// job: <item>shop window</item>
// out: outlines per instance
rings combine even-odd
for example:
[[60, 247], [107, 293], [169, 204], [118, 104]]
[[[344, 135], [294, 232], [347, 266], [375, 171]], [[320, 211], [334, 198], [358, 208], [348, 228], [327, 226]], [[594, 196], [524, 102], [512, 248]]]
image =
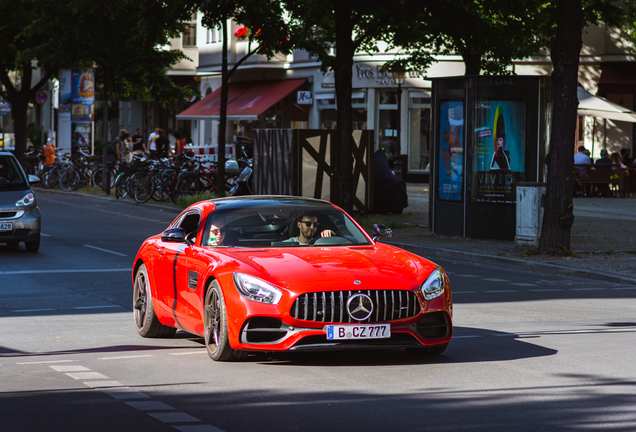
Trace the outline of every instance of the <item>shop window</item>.
[[183, 34], [182, 43], [184, 47], [187, 46], [196, 46], [196, 24], [188, 24], [186, 29]]
[[408, 151], [408, 171], [420, 171], [429, 172], [430, 154], [430, 97], [424, 97], [418, 94], [411, 94], [409, 101], [409, 128]]

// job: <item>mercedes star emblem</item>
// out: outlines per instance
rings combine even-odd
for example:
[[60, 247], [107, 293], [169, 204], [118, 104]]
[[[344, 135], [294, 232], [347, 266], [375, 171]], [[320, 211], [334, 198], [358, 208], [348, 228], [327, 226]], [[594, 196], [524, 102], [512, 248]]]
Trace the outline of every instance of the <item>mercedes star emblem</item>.
[[347, 305], [347, 311], [350, 317], [355, 320], [360, 321], [365, 320], [370, 317], [373, 311], [373, 303], [371, 299], [368, 295], [364, 294], [355, 294], [348, 300]]

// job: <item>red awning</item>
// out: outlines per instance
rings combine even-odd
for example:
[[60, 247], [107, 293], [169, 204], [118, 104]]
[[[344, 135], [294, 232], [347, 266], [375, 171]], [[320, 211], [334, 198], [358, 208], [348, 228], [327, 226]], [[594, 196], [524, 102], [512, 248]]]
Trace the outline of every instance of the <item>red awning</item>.
[[[229, 83], [228, 95], [227, 120], [256, 120], [259, 115], [287, 96], [308, 80], [305, 79], [297, 79], [293, 80], [269, 81], [242, 83]], [[176, 116], [179, 119], [219, 119], [220, 111], [221, 88], [219, 88], [192, 106]]]

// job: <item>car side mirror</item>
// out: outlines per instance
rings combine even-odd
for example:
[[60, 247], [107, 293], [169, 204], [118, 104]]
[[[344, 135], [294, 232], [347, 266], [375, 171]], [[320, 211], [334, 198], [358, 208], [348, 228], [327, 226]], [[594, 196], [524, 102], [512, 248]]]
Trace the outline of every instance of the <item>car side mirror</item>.
[[373, 224], [372, 231], [372, 235], [373, 241], [375, 241], [379, 238], [388, 238], [392, 237], [392, 230], [388, 227], [384, 225], [380, 224]]
[[165, 242], [173, 242], [188, 243], [186, 236], [185, 230], [181, 227], [171, 228], [164, 231], [161, 236], [161, 240]]
[[39, 183], [41, 181], [39, 177], [35, 175], [30, 174], [29, 173], [28, 178], [29, 183]]

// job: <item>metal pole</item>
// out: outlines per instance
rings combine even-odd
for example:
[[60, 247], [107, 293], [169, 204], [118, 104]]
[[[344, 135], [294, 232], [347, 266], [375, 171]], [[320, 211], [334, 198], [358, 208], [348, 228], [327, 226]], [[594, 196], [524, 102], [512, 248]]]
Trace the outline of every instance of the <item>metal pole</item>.
[[395, 173], [396, 177], [401, 181], [403, 180], [402, 164], [401, 151], [401, 95], [402, 93], [401, 84], [398, 83], [397, 98], [397, 145], [395, 158], [396, 158], [394, 165]]

